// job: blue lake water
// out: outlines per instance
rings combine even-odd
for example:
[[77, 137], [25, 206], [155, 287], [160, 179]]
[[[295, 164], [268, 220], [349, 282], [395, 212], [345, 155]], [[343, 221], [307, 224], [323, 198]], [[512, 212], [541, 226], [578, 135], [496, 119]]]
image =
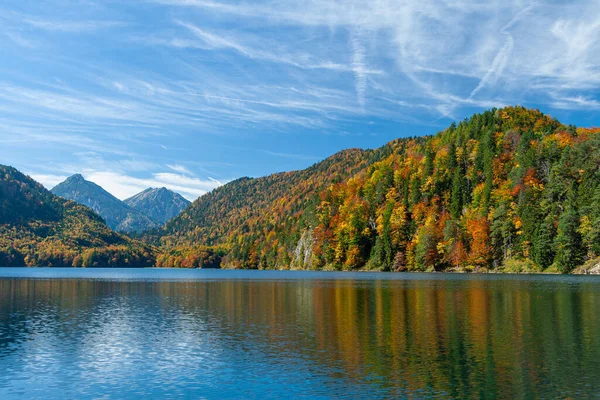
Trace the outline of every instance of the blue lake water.
[[0, 398], [46, 399], [87, 398], [171, 398], [368, 397], [587, 398], [600, 396], [600, 281], [599, 277], [366, 273], [136, 269], [50, 269], [0, 268]]

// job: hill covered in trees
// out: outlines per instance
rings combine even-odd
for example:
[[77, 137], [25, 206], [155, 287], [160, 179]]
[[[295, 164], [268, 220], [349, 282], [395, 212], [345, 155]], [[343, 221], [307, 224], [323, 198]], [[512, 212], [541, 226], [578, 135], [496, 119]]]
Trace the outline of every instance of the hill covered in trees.
[[351, 270], [452, 271], [570, 272], [600, 266], [600, 129], [568, 127], [538, 111], [515, 106], [475, 115], [432, 136], [396, 140], [376, 150], [350, 149], [337, 154], [305, 170], [280, 173], [260, 178], [240, 178], [201, 197], [163, 227], [144, 233], [143, 240], [156, 246], [146, 245], [110, 230], [91, 209], [56, 196], [13, 168], [0, 166], [0, 265], [205, 267]]
[[197, 200], [156, 235], [166, 255], [178, 255], [170, 264], [176, 266], [197, 256], [194, 245], [213, 246], [225, 255], [223, 263], [227, 267], [250, 268], [360, 269], [424, 271], [443, 270], [480, 271], [495, 269], [509, 271], [545, 271], [568, 272], [600, 255], [600, 129], [568, 127], [538, 111], [515, 106], [476, 115], [433, 136], [396, 140], [375, 151], [350, 150], [342, 152], [306, 170], [278, 174], [256, 179], [243, 178], [219, 188]]
[[316, 210], [320, 202], [319, 193], [334, 183], [342, 182], [372, 163], [391, 149], [387, 145], [377, 151], [354, 149], [344, 150], [305, 170], [279, 173], [259, 178], [241, 178], [216, 189], [196, 200], [178, 216], [166, 224], [164, 229], [157, 233], [160, 239], [153, 242], [172, 257], [159, 257], [171, 266], [194, 265], [198, 261], [196, 246], [201, 245], [203, 251], [213, 248], [217, 254], [228, 254], [225, 260], [228, 266], [239, 268], [282, 268], [288, 267], [290, 250], [295, 247], [303, 232], [315, 224]]
[[55, 196], [40, 184], [13, 168], [0, 165], [0, 266], [32, 266], [131, 267], [152, 266], [154, 262], [154, 251], [151, 247], [114, 232], [106, 225], [102, 219], [89, 208], [72, 201]]

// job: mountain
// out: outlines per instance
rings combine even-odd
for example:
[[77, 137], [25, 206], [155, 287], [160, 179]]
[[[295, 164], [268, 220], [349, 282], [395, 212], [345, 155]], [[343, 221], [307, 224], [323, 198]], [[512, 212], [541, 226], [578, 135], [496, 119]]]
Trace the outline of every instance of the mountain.
[[86, 180], [79, 174], [75, 174], [53, 188], [51, 192], [58, 196], [71, 200], [83, 205], [90, 207], [104, 219], [109, 227], [117, 231], [124, 232], [139, 232], [159, 226], [149, 217], [141, 212], [129, 206], [109, 193], [101, 187], [92, 182]]
[[161, 225], [178, 215], [184, 209], [191, 203], [189, 201], [177, 193], [163, 187], [161, 188], [149, 188], [125, 200], [124, 203], [130, 207], [139, 211]]
[[129, 267], [150, 266], [154, 264], [154, 251], [151, 247], [114, 232], [106, 225], [102, 219], [89, 208], [72, 201], [55, 196], [40, 184], [13, 168], [0, 165], [0, 266], [112, 266]]
[[[280, 173], [260, 178], [243, 178], [233, 181], [202, 196], [185, 209], [180, 215], [169, 221], [159, 234], [161, 240], [151, 237], [154, 244], [162, 244], [163, 254], [158, 257], [158, 266], [195, 265], [193, 260], [203, 261], [197, 254], [208, 254], [212, 260], [213, 252], [207, 250], [205, 246], [213, 246], [216, 254], [222, 255], [229, 253], [227, 262], [229, 266], [244, 268], [283, 268], [289, 265], [291, 255], [303, 231], [317, 222], [315, 212], [320, 202], [319, 194], [330, 186], [344, 181], [390, 152], [392, 146], [385, 146], [376, 150], [351, 149], [342, 151], [305, 170]], [[264, 252], [256, 253], [255, 249], [264, 247]]]
[[223, 266], [239, 268], [363, 269], [423, 271], [452, 271], [570, 272], [582, 265], [593, 265], [600, 253], [600, 129], [566, 126], [541, 112], [520, 107], [508, 107], [477, 114], [432, 136], [396, 140], [375, 151], [350, 150], [339, 153], [305, 170], [278, 174], [256, 179], [242, 178], [225, 185], [198, 199], [165, 226], [158, 234], [162, 252], [158, 262], [175, 266], [197, 262], [199, 245], [207, 246], [224, 255]]

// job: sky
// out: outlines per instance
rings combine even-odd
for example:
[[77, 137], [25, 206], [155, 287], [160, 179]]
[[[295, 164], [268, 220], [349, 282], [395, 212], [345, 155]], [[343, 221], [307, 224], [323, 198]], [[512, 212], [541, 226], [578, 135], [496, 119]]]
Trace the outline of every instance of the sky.
[[600, 126], [600, 1], [533, 1], [351, 0], [239, 1], [209, 0], [5, 0], [0, 3], [0, 163], [20, 169], [50, 188], [75, 172], [100, 185], [122, 200], [148, 187], [169, 187], [191, 200], [231, 180], [305, 168], [345, 148], [376, 148], [395, 138], [436, 133], [454, 122], [490, 108], [517, 104], [540, 109], [567, 124]]

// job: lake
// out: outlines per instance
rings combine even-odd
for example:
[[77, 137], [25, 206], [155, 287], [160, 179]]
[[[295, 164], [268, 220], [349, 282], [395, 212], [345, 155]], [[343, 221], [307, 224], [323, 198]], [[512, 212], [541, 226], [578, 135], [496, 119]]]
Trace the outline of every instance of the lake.
[[369, 397], [538, 398], [587, 398], [600, 396], [600, 278], [581, 276], [429, 274], [137, 269], [52, 269], [0, 268], [0, 399], [124, 398], [128, 397], [167, 398]]

